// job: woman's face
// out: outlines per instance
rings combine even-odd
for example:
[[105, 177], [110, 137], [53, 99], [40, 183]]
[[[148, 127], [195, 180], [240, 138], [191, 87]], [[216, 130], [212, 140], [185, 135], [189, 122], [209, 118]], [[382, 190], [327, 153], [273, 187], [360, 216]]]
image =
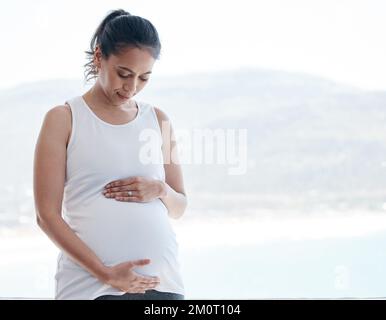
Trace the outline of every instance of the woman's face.
[[149, 79], [155, 60], [147, 50], [143, 50], [136, 48], [126, 48], [116, 55], [110, 55], [107, 60], [103, 58], [99, 49], [97, 47], [95, 54], [96, 63], [98, 67], [98, 82], [106, 97], [112, 105], [118, 106], [123, 104], [133, 97], [143, 89]]

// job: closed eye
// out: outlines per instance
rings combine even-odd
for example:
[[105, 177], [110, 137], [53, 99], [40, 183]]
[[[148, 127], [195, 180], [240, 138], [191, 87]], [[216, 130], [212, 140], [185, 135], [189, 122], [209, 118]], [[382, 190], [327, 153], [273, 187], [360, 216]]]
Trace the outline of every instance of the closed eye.
[[[119, 73], [118, 72], [118, 76], [122, 78], [128, 78], [132, 75], [123, 75]], [[145, 82], [149, 80], [149, 79], [138, 78], [142, 81]]]

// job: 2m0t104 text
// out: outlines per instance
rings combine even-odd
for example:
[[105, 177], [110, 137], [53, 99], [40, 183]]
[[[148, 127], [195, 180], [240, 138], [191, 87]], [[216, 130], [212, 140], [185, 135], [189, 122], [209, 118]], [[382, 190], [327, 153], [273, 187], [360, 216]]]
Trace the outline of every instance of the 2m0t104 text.
[[205, 305], [193, 305], [189, 304], [189, 310], [188, 314], [200, 315], [221, 314], [239, 314], [241, 313], [240, 306], [238, 305], [232, 306], [234, 305], [209, 305], [211, 304]]

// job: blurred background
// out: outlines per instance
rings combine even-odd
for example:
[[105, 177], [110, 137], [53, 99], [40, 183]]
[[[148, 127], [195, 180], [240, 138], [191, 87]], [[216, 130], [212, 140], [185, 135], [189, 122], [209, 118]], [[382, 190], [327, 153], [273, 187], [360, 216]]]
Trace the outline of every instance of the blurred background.
[[[188, 161], [182, 164], [189, 206], [182, 219], [172, 221], [179, 242], [180, 258], [187, 299], [228, 299], [382, 297], [386, 295], [384, 271], [386, 267], [386, 125], [386, 43], [384, 39], [386, 3], [380, 0], [352, 0], [188, 1], [34, 1], [16, 1], [0, 3], [0, 46], [1, 50], [0, 105], [1, 154], [0, 181], [0, 298], [53, 298], [57, 249], [36, 225], [32, 185], [33, 153], [44, 115], [48, 110], [70, 98], [84, 93], [89, 87], [83, 80], [83, 67], [90, 40], [97, 25], [110, 10], [120, 8], [150, 20], [158, 30], [162, 45], [161, 59], [155, 64], [150, 82], [136, 97], [161, 108], [171, 118], [182, 152], [189, 144], [183, 132], [192, 134], [198, 129], [235, 130], [237, 143], [241, 130], [246, 130], [244, 172], [230, 175], [230, 168], [235, 167], [230, 158], [223, 162], [216, 158], [219, 142], [211, 147], [215, 159], [211, 163]], [[236, 153], [243, 146], [236, 143]]]

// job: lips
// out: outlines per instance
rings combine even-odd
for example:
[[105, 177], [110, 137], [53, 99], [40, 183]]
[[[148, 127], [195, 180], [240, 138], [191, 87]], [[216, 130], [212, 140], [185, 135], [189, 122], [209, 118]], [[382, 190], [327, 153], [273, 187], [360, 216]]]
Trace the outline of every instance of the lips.
[[131, 97], [127, 97], [123, 95], [122, 95], [119, 93], [117, 93], [120, 98], [123, 99], [128, 99]]

